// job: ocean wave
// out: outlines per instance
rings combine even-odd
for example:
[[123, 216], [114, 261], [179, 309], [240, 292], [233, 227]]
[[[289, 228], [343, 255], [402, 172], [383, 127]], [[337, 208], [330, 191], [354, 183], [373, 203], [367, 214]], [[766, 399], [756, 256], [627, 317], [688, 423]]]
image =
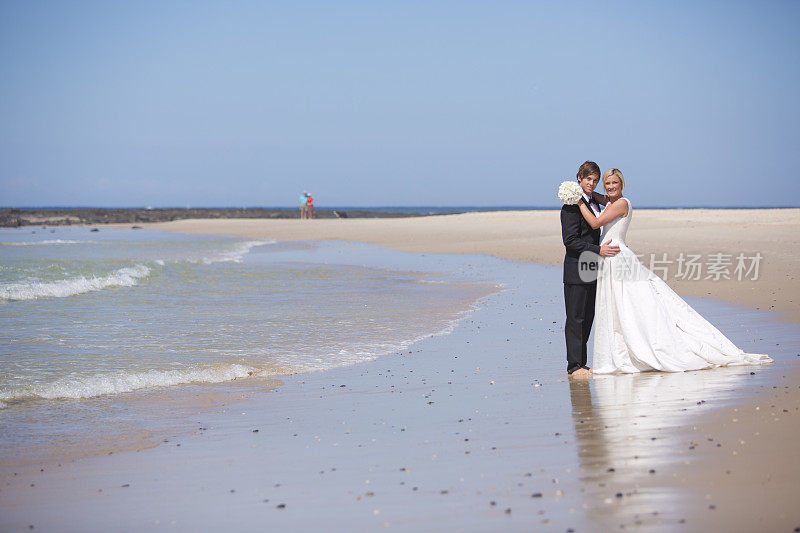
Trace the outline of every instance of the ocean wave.
[[248, 377], [260, 378], [322, 371], [372, 361], [382, 356], [405, 351], [411, 346], [424, 339], [449, 334], [479, 306], [477, 302], [467, 309], [461, 311], [434, 331], [408, 339], [385, 343], [370, 343], [328, 354], [324, 357], [298, 359], [294, 357], [275, 358], [269, 363], [262, 362], [251, 365], [239, 363], [219, 363], [199, 367], [163, 370], [105, 372], [82, 376], [73, 374], [51, 382], [26, 385], [0, 391], [0, 410], [11, 404], [33, 399], [57, 400], [62, 399], [84, 399], [133, 392], [145, 388], [178, 386], [196, 383], [221, 383]]
[[24, 386], [8, 391], [0, 391], [0, 408], [10, 401], [18, 401], [28, 398], [55, 399], [81, 399], [113, 394], [125, 393], [152, 387], [161, 387], [197, 383], [219, 383], [262, 373], [256, 369], [242, 364], [219, 364], [214, 366], [186, 369], [164, 370], [151, 370], [138, 372], [122, 371], [111, 373], [102, 373], [86, 376], [72, 376], [59, 379], [51, 383]]
[[149, 275], [151, 271], [146, 265], [137, 264], [131, 267], [123, 267], [105, 276], [87, 278], [82, 276], [74, 278], [51, 281], [34, 281], [19, 283], [8, 283], [0, 285], [0, 299], [9, 300], [29, 300], [50, 297], [67, 297], [88, 292], [95, 291], [110, 287], [129, 287], [137, 284], [138, 280]]
[[334, 368], [362, 363], [395, 353], [403, 353], [413, 345], [428, 338], [449, 335], [493, 294], [505, 289], [496, 284], [493, 291], [475, 300], [465, 308], [456, 312], [424, 333], [388, 342], [361, 342], [350, 347], [323, 354], [290, 355], [278, 356], [267, 351], [262, 354], [256, 354], [255, 361], [232, 363], [218, 363], [165, 370], [122, 370], [114, 372], [102, 372], [86, 375], [72, 374], [53, 381], [0, 389], [0, 409], [16, 403], [32, 399], [56, 400], [61, 399], [81, 399], [126, 393], [148, 388], [178, 386], [196, 383], [221, 383], [249, 377], [271, 377], [329, 370]]
[[0, 245], [7, 246], [25, 246], [48, 245], [57, 245], [80, 244], [86, 244], [95, 243], [98, 241], [70, 240], [65, 240], [57, 239], [55, 240], [33, 241], [20, 241], [0, 242]]

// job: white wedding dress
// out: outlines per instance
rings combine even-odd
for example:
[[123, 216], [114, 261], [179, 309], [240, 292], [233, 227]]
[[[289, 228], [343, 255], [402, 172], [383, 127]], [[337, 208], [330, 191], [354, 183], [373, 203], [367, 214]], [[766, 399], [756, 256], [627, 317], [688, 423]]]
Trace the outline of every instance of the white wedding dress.
[[682, 299], [659, 277], [646, 268], [624, 242], [632, 215], [632, 206], [626, 198], [622, 198], [628, 205], [628, 214], [604, 226], [600, 244], [612, 241], [621, 248], [617, 256], [600, 259], [596, 299], [593, 374], [633, 373], [653, 370], [675, 372], [696, 370], [722, 366], [760, 364], [773, 361], [768, 355], [744, 353]]

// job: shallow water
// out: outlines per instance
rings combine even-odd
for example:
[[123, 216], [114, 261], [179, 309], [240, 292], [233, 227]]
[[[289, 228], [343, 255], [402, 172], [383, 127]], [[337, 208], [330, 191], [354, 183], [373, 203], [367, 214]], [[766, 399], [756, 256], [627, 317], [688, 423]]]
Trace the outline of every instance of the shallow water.
[[363, 362], [403, 349], [425, 336], [446, 333], [483, 297], [498, 289], [495, 285], [436, 275], [432, 272], [399, 270], [390, 265], [353, 264], [358, 255], [340, 253], [348, 247], [216, 238], [186, 237], [148, 231], [60, 229], [42, 231], [0, 230], [0, 408], [8, 446], [23, 444], [27, 435], [37, 442], [78, 433], [95, 426], [98, 417], [116, 426], [122, 416], [118, 398], [137, 391], [151, 398], [154, 388], [219, 383], [321, 370]]

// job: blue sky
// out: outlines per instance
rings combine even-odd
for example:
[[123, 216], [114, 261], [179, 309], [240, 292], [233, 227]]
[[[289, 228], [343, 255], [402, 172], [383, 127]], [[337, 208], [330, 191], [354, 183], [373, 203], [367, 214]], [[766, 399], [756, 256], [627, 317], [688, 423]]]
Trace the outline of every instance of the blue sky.
[[665, 206], [692, 205], [789, 206], [799, 141], [800, 97], [800, 2], [537, 2], [509, 1], [221, 2], [181, 1], [93, 2], [1, 1], [0, 12], [0, 205], [191, 206], [294, 205], [303, 188], [313, 192], [317, 205], [559, 205], [554, 193], [560, 180], [571, 178], [585, 159], [624, 170], [633, 205]]

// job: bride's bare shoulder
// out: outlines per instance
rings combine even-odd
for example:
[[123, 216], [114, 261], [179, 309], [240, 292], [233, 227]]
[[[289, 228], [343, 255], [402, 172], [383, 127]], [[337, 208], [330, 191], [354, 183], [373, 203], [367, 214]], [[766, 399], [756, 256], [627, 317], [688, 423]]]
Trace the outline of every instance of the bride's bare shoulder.
[[626, 204], [626, 208], [624, 213], [625, 214], [621, 215], [621, 219], [626, 217], [630, 214], [631, 208], [631, 204], [629, 199], [625, 197], [621, 197], [621, 199], [625, 200]]

